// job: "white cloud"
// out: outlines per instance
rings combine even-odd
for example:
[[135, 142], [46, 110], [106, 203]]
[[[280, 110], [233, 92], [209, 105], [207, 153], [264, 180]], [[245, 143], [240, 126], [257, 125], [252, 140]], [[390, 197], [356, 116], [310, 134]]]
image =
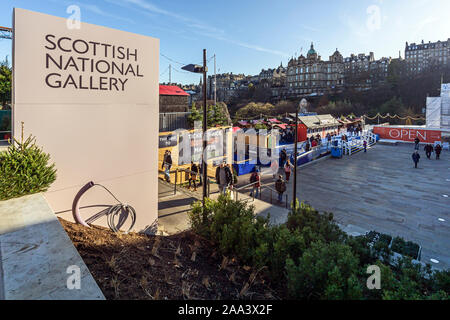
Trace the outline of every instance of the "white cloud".
[[224, 30], [202, 23], [195, 19], [172, 12], [161, 8], [147, 1], [141, 0], [121, 0], [122, 4], [115, 0], [104, 0], [108, 2], [120, 5], [127, 4], [132, 5], [142, 10], [155, 14], [163, 15], [174, 19], [183, 23], [187, 27], [191, 28], [192, 32], [196, 34], [231, 43], [235, 45], [261, 52], [268, 53], [284, 57], [289, 57], [289, 55], [283, 52], [266, 48], [261, 46], [248, 43], [233, 39], [226, 35]]

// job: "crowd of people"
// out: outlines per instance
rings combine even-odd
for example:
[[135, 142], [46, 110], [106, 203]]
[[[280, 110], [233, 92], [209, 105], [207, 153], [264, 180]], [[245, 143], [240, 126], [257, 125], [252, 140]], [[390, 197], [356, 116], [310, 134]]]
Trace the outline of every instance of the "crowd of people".
[[[290, 181], [291, 173], [295, 166], [290, 161], [286, 149], [282, 149], [280, 153], [279, 161], [272, 161], [271, 169], [275, 183], [275, 189], [278, 194], [278, 201], [282, 203], [283, 195], [287, 189], [287, 185]], [[234, 181], [233, 170], [230, 165], [224, 161], [216, 168], [215, 177], [220, 193], [226, 194], [228, 190], [233, 190]], [[318, 134], [309, 136], [303, 146], [307, 152], [323, 143], [331, 144], [334, 136], [338, 136], [338, 132], [327, 133], [325, 140]], [[260, 169], [256, 168], [250, 176], [250, 181], [251, 189], [250, 196], [256, 198], [260, 195], [261, 189], [261, 174]], [[201, 182], [201, 164], [191, 163], [189, 178], [189, 190], [193, 186], [195, 192], [197, 189], [197, 181], [199, 177]], [[442, 147], [439, 143], [435, 145], [428, 143], [423, 146], [427, 159], [431, 159], [432, 153], [435, 153], [435, 159], [439, 161]], [[170, 151], [165, 151], [164, 158], [162, 164], [166, 181], [170, 182], [170, 170], [172, 166], [172, 159]], [[421, 157], [419, 153], [420, 145], [420, 141], [417, 137], [414, 142], [414, 151], [411, 156], [414, 163], [414, 168], [417, 168]], [[282, 139], [288, 140], [293, 139], [294, 134], [292, 129], [288, 128], [282, 132]], [[361, 126], [348, 128], [348, 132], [355, 132], [357, 135], [361, 130]], [[347, 134], [341, 134], [342, 141], [347, 141]], [[367, 152], [367, 141], [363, 141], [364, 152]]]
[[[440, 159], [440, 155], [442, 151], [442, 147], [440, 144], [436, 144], [436, 147], [431, 144], [427, 143], [424, 147], [424, 150], [427, 158], [431, 160], [431, 155], [434, 151], [435, 155], [437, 161], [438, 160]], [[419, 143], [420, 145], [420, 139], [416, 137], [414, 141], [414, 151], [412, 155], [411, 156], [414, 163], [414, 168], [417, 168], [420, 160], [419, 147], [420, 149]]]
[[280, 130], [280, 142], [283, 143], [294, 143], [294, 139], [295, 133], [294, 129], [292, 129], [289, 125], [287, 128], [283, 129]]

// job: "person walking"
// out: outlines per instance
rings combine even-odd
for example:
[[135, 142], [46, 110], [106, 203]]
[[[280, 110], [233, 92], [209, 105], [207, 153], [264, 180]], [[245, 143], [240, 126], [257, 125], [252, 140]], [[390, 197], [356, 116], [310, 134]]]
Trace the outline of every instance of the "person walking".
[[420, 140], [417, 136], [414, 141], [415, 145], [414, 148], [415, 150], [419, 150], [419, 146]]
[[430, 144], [426, 144], [424, 148], [424, 150], [426, 153], [426, 157], [429, 159], [431, 159], [431, 154], [433, 151], [433, 146]]
[[252, 183], [252, 190], [250, 194], [250, 197], [252, 197], [254, 193], [255, 194], [255, 198], [258, 198], [260, 186], [260, 176], [259, 169], [256, 169], [255, 172], [253, 172], [250, 178], [250, 183]]
[[275, 189], [278, 193], [278, 200], [281, 204], [282, 200], [283, 194], [286, 190], [286, 184], [284, 180], [283, 182], [282, 175], [280, 175], [279, 174], [278, 179], [275, 183]]
[[416, 169], [417, 167], [418, 163], [420, 159], [420, 155], [417, 150], [412, 154], [412, 158], [414, 162], [415, 166]]
[[285, 163], [286, 163], [287, 155], [286, 149], [282, 149], [282, 151], [280, 153], [280, 161], [281, 159], [280, 166], [283, 167], [284, 167]]
[[271, 166], [270, 167], [273, 175], [273, 179], [275, 179], [279, 169], [279, 165], [278, 160], [274, 159], [273, 159], [271, 163]]
[[440, 155], [442, 150], [442, 146], [439, 144], [437, 144], [435, 148], [436, 160], [439, 160], [440, 159]]
[[217, 167], [215, 176], [217, 183], [219, 187], [219, 192], [223, 194], [226, 194], [227, 188], [231, 183], [232, 185], [232, 179], [233, 179], [231, 171], [229, 168], [224, 161], [223, 163], [221, 163], [219, 167]]
[[166, 181], [170, 183], [170, 169], [172, 165], [172, 163], [171, 152], [167, 150], [166, 151], [164, 155], [162, 166], [162, 169], [164, 169], [164, 173]]
[[289, 181], [290, 176], [291, 172], [291, 169], [293, 169], [293, 165], [291, 164], [289, 160], [287, 160], [287, 161], [284, 168], [286, 180], [286, 183], [290, 182]]
[[364, 151], [366, 154], [367, 150], [367, 142], [365, 139], [363, 142]]
[[196, 183], [198, 172], [199, 174], [199, 169], [197, 165], [193, 162], [191, 160], [190, 176], [189, 181], [189, 185], [188, 189], [192, 188], [191, 187], [191, 183], [193, 183], [194, 189], [194, 191], [197, 191], [197, 183]]
[[311, 151], [309, 150], [311, 149], [309, 140], [307, 140], [306, 143], [305, 148], [305, 152]]

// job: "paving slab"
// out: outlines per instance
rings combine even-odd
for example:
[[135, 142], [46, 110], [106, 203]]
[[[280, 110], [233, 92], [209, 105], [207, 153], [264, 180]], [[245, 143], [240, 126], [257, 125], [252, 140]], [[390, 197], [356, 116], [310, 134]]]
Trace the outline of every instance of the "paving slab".
[[[367, 153], [360, 152], [351, 156], [346, 156], [341, 159], [329, 159], [316, 165], [299, 170], [297, 190], [299, 198], [320, 211], [332, 212], [337, 222], [352, 233], [373, 230], [405, 238], [422, 246], [422, 262], [429, 263], [437, 269], [448, 269], [450, 265], [450, 199], [443, 196], [450, 193], [450, 153], [443, 150], [440, 160], [435, 160], [434, 153], [431, 160], [427, 159], [423, 151], [419, 152], [421, 156], [418, 169], [413, 168], [411, 156], [414, 150], [413, 144], [383, 145], [378, 144], [369, 149]], [[439, 260], [438, 264], [431, 263], [430, 259]], [[441, 223], [440, 218], [446, 220]]]
[[[0, 299], [9, 300], [101, 300], [105, 298], [76, 249], [61, 225], [42, 194], [35, 194], [15, 199], [0, 202]], [[78, 268], [80, 277], [80, 289], [69, 289], [67, 285], [69, 277], [74, 274], [68, 272], [70, 266]]]
[[[195, 201], [201, 200], [202, 196], [202, 190], [200, 186], [196, 192], [189, 191], [185, 188], [177, 187], [177, 194], [171, 193], [164, 191], [172, 187], [165, 182], [160, 180], [158, 185], [160, 189], [160, 196], [158, 206], [158, 227], [161, 234], [166, 234], [170, 235], [190, 229], [188, 214], [191, 209], [191, 204]], [[258, 199], [254, 199], [245, 194], [240, 194], [238, 199], [247, 201], [249, 205], [255, 206], [255, 215], [266, 217], [270, 214], [270, 222], [273, 224], [279, 224], [283, 223], [287, 220], [288, 210], [283, 207], [271, 205], [270, 203], [262, 201]], [[210, 199], [216, 199], [219, 194], [217, 185], [211, 185], [211, 190]]]

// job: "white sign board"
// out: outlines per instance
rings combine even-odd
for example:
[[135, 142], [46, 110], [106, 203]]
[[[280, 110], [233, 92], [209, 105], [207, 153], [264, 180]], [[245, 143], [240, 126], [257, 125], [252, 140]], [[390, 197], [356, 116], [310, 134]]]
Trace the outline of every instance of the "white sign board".
[[[14, 9], [13, 76], [14, 136], [20, 136], [20, 125], [23, 120], [26, 134], [32, 134], [37, 137], [37, 143], [50, 154], [57, 167], [57, 180], [45, 195], [55, 212], [70, 210], [62, 217], [70, 218], [72, 201], [79, 188], [91, 180], [106, 186], [122, 201], [134, 207], [137, 213], [136, 230], [143, 230], [157, 221], [157, 166], [159, 95], [158, 81], [159, 51], [159, 39], [82, 23], [79, 29], [68, 29], [66, 19], [20, 9]], [[82, 199], [81, 206], [94, 206], [115, 204], [114, 199], [103, 190], [93, 188]], [[90, 208], [80, 212], [84, 217], [88, 217], [99, 210]], [[98, 224], [107, 224], [105, 219]]]

